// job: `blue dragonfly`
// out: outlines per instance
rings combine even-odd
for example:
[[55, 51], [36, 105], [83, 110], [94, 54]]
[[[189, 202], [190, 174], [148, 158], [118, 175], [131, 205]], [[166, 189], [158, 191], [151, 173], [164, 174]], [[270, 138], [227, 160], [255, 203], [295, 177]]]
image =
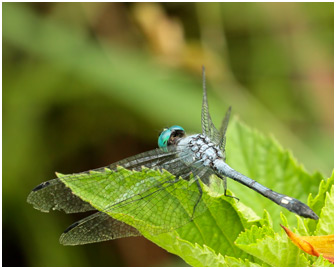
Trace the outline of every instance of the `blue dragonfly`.
[[[317, 220], [318, 216], [308, 206], [296, 199], [276, 192], [264, 186], [231, 168], [226, 162], [225, 154], [226, 134], [231, 108], [229, 108], [222, 122], [221, 128], [217, 130], [212, 121], [209, 112], [205, 80], [205, 72], [203, 66], [203, 101], [201, 118], [202, 126], [202, 134], [186, 136], [185, 131], [182, 127], [176, 125], [163, 130], [158, 139], [159, 148], [136, 155], [98, 169], [63, 176], [43, 183], [34, 188], [26, 200], [37, 209], [47, 213], [51, 209], [64, 211], [66, 213], [75, 213], [91, 211], [97, 211], [87, 217], [69, 226], [60, 237], [60, 242], [65, 245], [77, 245], [97, 242], [125, 237], [141, 235], [140, 229], [155, 234], [171, 231], [186, 224], [202, 214], [208, 209], [209, 199], [204, 193], [200, 180], [206, 185], [210, 185], [210, 179], [214, 174], [224, 182], [224, 195], [229, 196], [226, 192], [226, 178], [228, 177], [259, 193], [275, 203], [300, 216]], [[76, 183], [84, 189], [101, 187], [93, 196], [93, 200], [86, 201], [66, 185]], [[96, 208], [95, 203], [102, 197], [108, 202], [103, 208]], [[149, 223], [142, 221], [135, 222], [137, 229], [132, 226], [132, 220], [146, 218]], [[136, 180], [137, 172], [140, 176]]]

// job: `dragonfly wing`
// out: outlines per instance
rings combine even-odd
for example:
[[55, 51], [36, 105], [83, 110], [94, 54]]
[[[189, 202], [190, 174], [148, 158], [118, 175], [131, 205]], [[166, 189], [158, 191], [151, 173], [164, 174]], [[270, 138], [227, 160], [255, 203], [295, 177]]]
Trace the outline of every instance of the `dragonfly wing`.
[[204, 135], [208, 136], [211, 140], [217, 144], [220, 142], [220, 134], [218, 130], [216, 128], [213, 123], [209, 112], [209, 108], [208, 104], [206, 87], [205, 70], [204, 65], [203, 67], [203, 95], [202, 112], [201, 116], [202, 130]]
[[[191, 221], [196, 217], [204, 213], [208, 209], [202, 200], [202, 191], [199, 185], [198, 181], [193, 182], [189, 182], [181, 178], [167, 173], [160, 175], [153, 175], [153, 171], [150, 169], [145, 177], [147, 179], [139, 185], [137, 184], [129, 185], [127, 195], [123, 191], [122, 200], [118, 199], [113, 202], [108, 204], [102, 211], [109, 214], [118, 216], [118, 220], [134, 225], [141, 231], [145, 230], [151, 234], [154, 235], [174, 230]], [[118, 174], [121, 185], [127, 184], [129, 180], [128, 171], [123, 172], [119, 171]], [[202, 177], [206, 175], [208, 167], [201, 167], [196, 171]], [[124, 178], [122, 178], [124, 172], [126, 172]], [[183, 174], [187, 171], [181, 171]], [[191, 172], [189, 168], [189, 176]], [[105, 191], [108, 188], [104, 187]]]
[[66, 229], [63, 233], [60, 238], [60, 243], [64, 245], [79, 245], [98, 242], [110, 240], [124, 237], [137, 236], [141, 236], [140, 232], [131, 226], [117, 220], [102, 212], [97, 212], [73, 224]]
[[[99, 210], [123, 222], [136, 227], [141, 231], [147, 231], [152, 234], [157, 234], [176, 229], [200, 215], [207, 209], [204, 203], [200, 202], [202, 195], [202, 191], [199, 186], [195, 181], [187, 181], [193, 178], [192, 174], [197, 178], [208, 178], [212, 170], [201, 165], [191, 166], [184, 164], [183, 159], [187, 157], [186, 154], [178, 156], [165, 153], [165, 159], [161, 155], [162, 151], [155, 150], [132, 157], [117, 163], [119, 167], [115, 164], [111, 165], [107, 168], [94, 170], [87, 173], [72, 174], [62, 176], [61, 180], [71, 188], [75, 194], [89, 202]], [[144, 168], [144, 163], [152, 169]], [[115, 171], [110, 169], [115, 167]], [[158, 153], [160, 155], [155, 158]], [[129, 170], [130, 167], [134, 169]]]
[[95, 210], [95, 208], [72, 193], [72, 192], [62, 181], [58, 179], [54, 179], [43, 183], [34, 188], [27, 198], [27, 202], [33, 205], [35, 209], [37, 209], [43, 212], [49, 212], [51, 209], [56, 210], [62, 210], [66, 213], [73, 213], [84, 212], [88, 211]]
[[[192, 172], [196, 178], [208, 177], [208, 168], [201, 166], [197, 169], [184, 163], [182, 158], [187, 158], [186, 154], [177, 156], [178, 149], [173, 147], [167, 152], [157, 149], [136, 155], [105, 167], [81, 173], [62, 175], [60, 179], [56, 179], [43, 183], [34, 189], [28, 198], [28, 202], [32, 203], [35, 207], [43, 211], [51, 209], [61, 209], [68, 213], [81, 212], [94, 209], [93, 204], [103, 215], [98, 215], [98, 220], [89, 217], [70, 227], [61, 239], [63, 244], [81, 244], [134, 235], [135, 232], [126, 227], [130, 225], [135, 226], [142, 231], [147, 231], [152, 234], [158, 234], [178, 228], [205, 212], [207, 208], [201, 198], [202, 192], [199, 184], [188, 183], [185, 179], [189, 180]], [[87, 237], [81, 238], [77, 233], [87, 230], [86, 226], [108, 223], [104, 225], [113, 229], [108, 232], [101, 231], [101, 236], [94, 233], [100, 233], [99, 228], [87, 233]], [[112, 223], [117, 223], [118, 218], [118, 225]]]
[[95, 171], [100, 171], [103, 169], [108, 168], [112, 170], [116, 170], [117, 166], [121, 166], [127, 169], [132, 170], [140, 171], [143, 166], [152, 169], [169, 169], [169, 167], [173, 165], [175, 159], [178, 152], [178, 150], [172, 146], [168, 148], [170, 152], [165, 152], [160, 149], [156, 149], [138, 154], [133, 156], [114, 163], [106, 167], [98, 169], [95, 169]]
[[[57, 178], [49, 181], [44, 182], [33, 189], [27, 198], [27, 202], [33, 205], [35, 209], [37, 209], [43, 212], [49, 212], [51, 209], [56, 210], [62, 210], [66, 213], [75, 213], [95, 210], [95, 208], [88, 203], [84, 201], [74, 194], [72, 192], [60, 179]], [[112, 170], [116, 170], [118, 165], [122, 166], [128, 169], [133, 169], [139, 171], [143, 165], [144, 166], [152, 169], [163, 168], [167, 170], [177, 170], [177, 166], [174, 160], [176, 152], [164, 152], [160, 149], [156, 149], [151, 151], [145, 152], [125, 159], [105, 167], [93, 170], [92, 171], [103, 171], [107, 168]], [[90, 171], [81, 173], [75, 174], [74, 173], [72, 178], [76, 177], [77, 180], [81, 180], [81, 176], [75, 177], [78, 175], [90, 173]]]
[[220, 139], [219, 144], [218, 144], [224, 156], [224, 161], [226, 160], [225, 151], [226, 138], [226, 134], [228, 123], [230, 118], [231, 110], [231, 106], [230, 106], [227, 111], [223, 120], [222, 123], [220, 131]]

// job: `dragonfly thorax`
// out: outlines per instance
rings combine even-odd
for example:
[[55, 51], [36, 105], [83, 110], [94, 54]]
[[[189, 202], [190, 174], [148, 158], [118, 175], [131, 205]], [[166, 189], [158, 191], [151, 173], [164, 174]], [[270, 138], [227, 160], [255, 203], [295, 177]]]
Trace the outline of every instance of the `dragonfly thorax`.
[[200, 163], [205, 166], [213, 167], [215, 161], [224, 157], [219, 147], [210, 141], [210, 140], [207, 136], [200, 134], [196, 134], [180, 139], [177, 145], [179, 150], [181, 150], [180, 154], [185, 163], [189, 164], [196, 163]]

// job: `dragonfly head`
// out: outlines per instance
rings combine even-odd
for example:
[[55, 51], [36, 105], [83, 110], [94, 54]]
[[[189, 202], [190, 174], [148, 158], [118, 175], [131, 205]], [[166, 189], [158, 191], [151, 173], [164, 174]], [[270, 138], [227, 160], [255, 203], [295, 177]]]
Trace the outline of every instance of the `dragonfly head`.
[[179, 139], [185, 136], [185, 132], [183, 128], [179, 126], [175, 125], [169, 128], [164, 128], [160, 135], [158, 139], [158, 147], [165, 151], [168, 151], [167, 147], [171, 145], [175, 145]]

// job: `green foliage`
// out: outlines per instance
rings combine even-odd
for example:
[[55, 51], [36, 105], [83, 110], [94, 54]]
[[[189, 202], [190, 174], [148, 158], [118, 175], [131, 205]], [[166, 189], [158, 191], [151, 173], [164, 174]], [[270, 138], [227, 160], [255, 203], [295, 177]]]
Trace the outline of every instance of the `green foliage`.
[[271, 228], [265, 226], [261, 228], [254, 226], [249, 230], [241, 234], [235, 243], [242, 249], [251, 255], [258, 258], [269, 266], [283, 267], [296, 266], [308, 266], [308, 262], [306, 257], [300, 253], [300, 251], [297, 247], [290, 243], [284, 234], [280, 235], [275, 233]]
[[330, 263], [329, 261], [325, 259], [321, 256], [317, 259], [315, 259], [317, 260], [313, 262], [312, 267], [334, 267], [334, 264]]
[[315, 234], [318, 235], [326, 235], [334, 233], [334, 193], [333, 176], [328, 180], [331, 184], [331, 188], [326, 191], [325, 194], [325, 201], [324, 205], [321, 210], [320, 219], [317, 225]]
[[[311, 232], [316, 231], [315, 235], [321, 235], [330, 234], [334, 231], [333, 226], [329, 226], [330, 222], [333, 224], [334, 215], [333, 200], [331, 200], [333, 197], [334, 171], [331, 177], [326, 180], [321, 180], [319, 188], [319, 192], [315, 198], [310, 196], [308, 201], [312, 208], [320, 217], [320, 221], [317, 223], [313, 221], [309, 220], [305, 220], [305, 221]], [[323, 220], [327, 220], [325, 224]], [[331, 198], [330, 195], [331, 191], [332, 193]], [[327, 203], [327, 207], [325, 206]]]
[[[180, 256], [189, 264], [195, 266], [311, 266], [317, 259], [304, 253], [289, 240], [284, 232], [279, 233], [271, 227], [274, 219], [277, 227], [280, 221], [277, 210], [269, 209], [269, 204], [258, 197], [250, 190], [245, 188], [244, 201], [238, 202], [234, 199], [224, 196], [216, 178], [209, 187], [202, 184], [203, 193], [202, 199], [196, 209], [193, 222], [191, 219], [198, 192], [196, 185], [183, 180], [173, 184], [174, 176], [168, 173], [144, 169], [140, 172], [130, 171], [120, 168], [115, 172], [108, 170], [83, 174], [65, 175], [57, 174], [63, 182], [77, 195], [99, 210], [103, 210], [115, 218], [135, 227], [147, 238], [168, 251]], [[257, 179], [262, 175], [271, 177], [276, 183], [270, 180], [264, 184], [273, 186], [277, 191], [292, 195], [297, 194], [298, 198], [303, 200], [308, 197], [310, 190], [317, 190], [319, 184], [320, 188], [314, 199], [310, 198], [309, 203], [321, 214], [315, 230], [311, 230], [316, 220], [305, 220], [305, 224], [297, 215], [298, 222], [297, 229], [305, 234], [330, 234], [333, 230], [333, 176], [325, 182], [318, 182], [318, 173], [311, 176], [302, 169], [288, 152], [283, 150], [273, 139], [265, 137], [236, 121], [231, 127], [231, 139], [233, 147], [237, 144], [241, 145], [242, 149], [234, 148], [238, 151], [234, 154], [228, 151], [228, 157], [231, 161], [231, 165], [237, 167], [241, 166], [245, 173]], [[134, 204], [130, 202], [113, 209], [110, 205], [124, 199], [134, 200], [138, 207], [134, 210]], [[282, 222], [287, 226], [289, 219], [296, 219], [294, 213], [284, 212], [281, 216]], [[264, 207], [263, 218], [258, 217], [252, 210], [259, 207]], [[301, 191], [291, 192], [292, 189]], [[156, 192], [162, 188], [162, 192]]]

